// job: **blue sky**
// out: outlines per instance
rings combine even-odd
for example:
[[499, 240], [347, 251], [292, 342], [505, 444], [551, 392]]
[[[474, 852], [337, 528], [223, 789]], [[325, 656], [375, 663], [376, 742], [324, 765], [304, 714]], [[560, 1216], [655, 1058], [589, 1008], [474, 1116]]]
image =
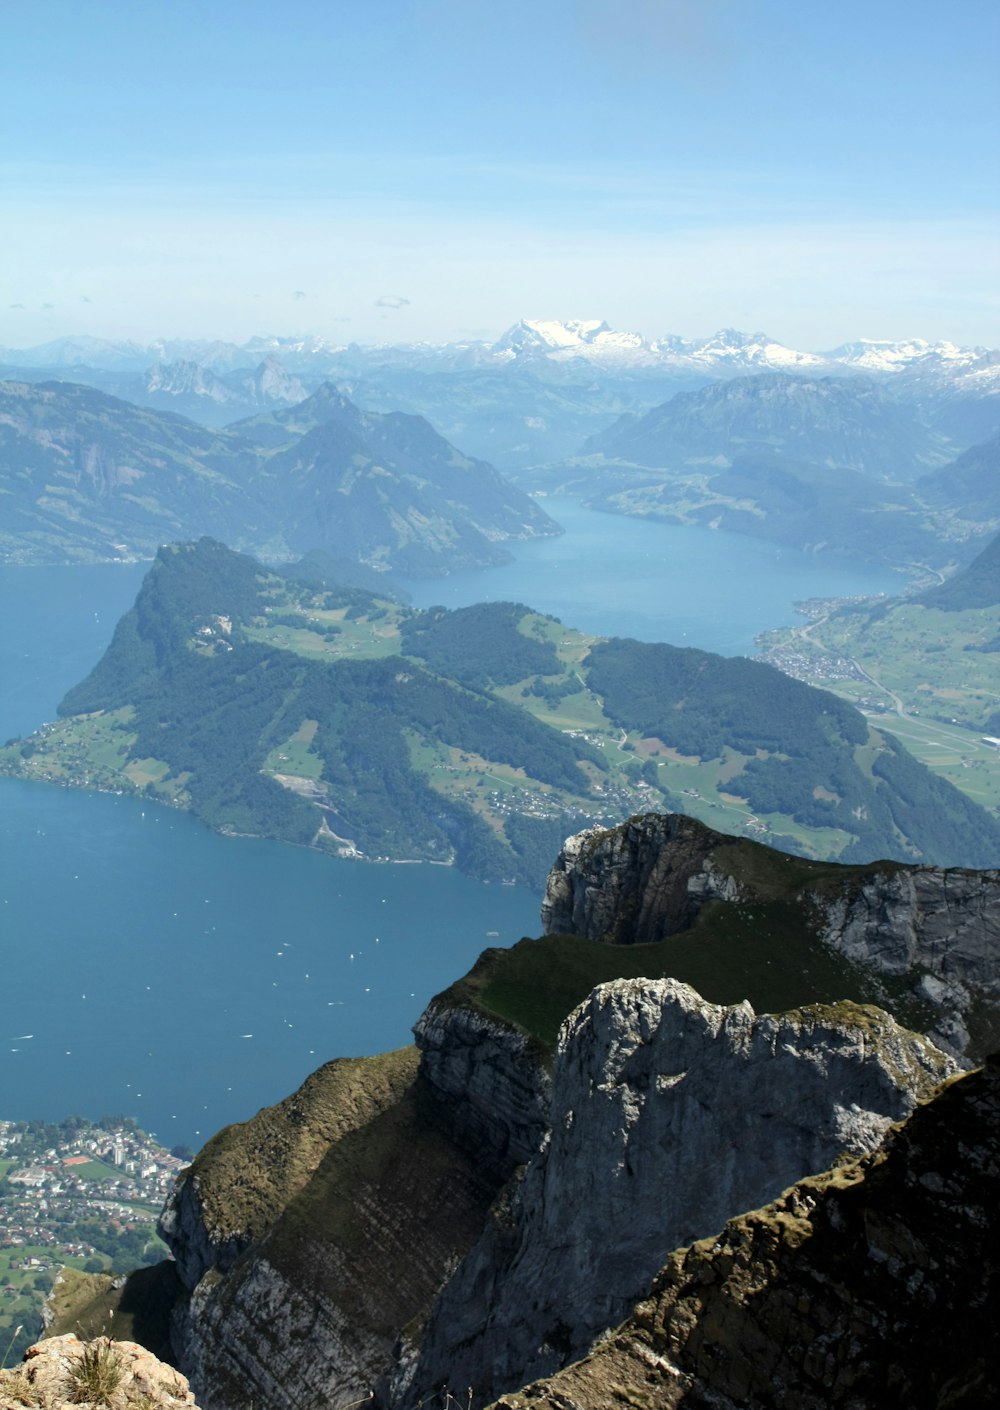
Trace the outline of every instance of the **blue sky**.
[[765, 330], [784, 343], [821, 350], [853, 337], [924, 337], [1000, 346], [1000, 164], [1000, 4], [986, 0], [826, 0], [506, 0], [371, 0], [367, 5], [303, 0], [191, 3], [187, 0], [0, 0], [6, 69], [0, 99], [0, 346], [23, 347], [72, 331], [139, 339], [312, 332], [360, 342], [495, 336], [518, 318], [595, 318], [650, 335], [706, 336], [722, 325]]

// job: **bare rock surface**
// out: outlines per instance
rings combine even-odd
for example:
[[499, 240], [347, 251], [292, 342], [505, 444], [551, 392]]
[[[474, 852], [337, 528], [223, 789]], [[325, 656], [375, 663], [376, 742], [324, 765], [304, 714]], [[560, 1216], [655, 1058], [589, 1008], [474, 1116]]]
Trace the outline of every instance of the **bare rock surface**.
[[829, 1167], [843, 1151], [859, 1155], [875, 1149], [891, 1124], [901, 1119], [956, 1066], [928, 1040], [901, 1028], [881, 1010], [847, 1004], [758, 1017], [747, 1003], [726, 1007], [706, 1003], [694, 990], [673, 980], [621, 980], [598, 987], [563, 1025], [553, 1079], [550, 1139], [525, 1173], [509, 1207], [499, 1206], [480, 1241], [448, 1283], [435, 1306], [418, 1359], [399, 1374], [384, 1398], [394, 1407], [414, 1407], [447, 1383], [455, 1394], [473, 1386], [478, 1404], [582, 1355], [630, 1310], [673, 1249], [714, 1232], [731, 1216], [770, 1201], [796, 1180]]
[[73, 1333], [36, 1343], [27, 1349], [22, 1365], [11, 1370], [0, 1371], [0, 1410], [21, 1410], [25, 1407], [36, 1407], [40, 1410], [63, 1410], [71, 1406], [98, 1405], [117, 1410], [198, 1410], [185, 1377], [138, 1344], [100, 1338], [93, 1342], [80, 1341]]
[[421, 1056], [421, 1073], [448, 1103], [453, 1113], [455, 1134], [466, 1145], [518, 1163], [526, 1162], [536, 1153], [548, 1127], [550, 1082], [547, 1070], [524, 1032], [474, 1009], [433, 1000], [412, 1030]]
[[592, 1354], [553, 1377], [502, 1397], [495, 1410], [723, 1410], [843, 1410], [874, 1406], [906, 1406], [910, 1410], [992, 1406], [1000, 1403], [1000, 1251], [996, 1220], [1000, 1191], [1000, 1064], [992, 1058], [983, 1069], [948, 1083], [933, 1100], [919, 1107], [878, 1152], [797, 1184], [775, 1203], [730, 1221], [721, 1233], [673, 1254], [632, 1316]]
[[716, 874], [711, 862], [715, 847], [731, 840], [683, 814], [641, 815], [614, 829], [590, 828], [567, 839], [549, 875], [541, 913], [543, 932], [575, 934], [618, 944], [638, 944], [658, 941], [689, 926], [703, 900], [716, 896], [733, 900], [739, 892], [731, 877]]

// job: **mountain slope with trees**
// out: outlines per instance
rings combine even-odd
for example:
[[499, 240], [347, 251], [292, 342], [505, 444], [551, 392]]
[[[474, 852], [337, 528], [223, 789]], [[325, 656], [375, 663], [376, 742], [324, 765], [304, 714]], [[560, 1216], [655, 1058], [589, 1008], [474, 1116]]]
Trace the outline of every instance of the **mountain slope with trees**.
[[362, 412], [328, 385], [308, 400], [292, 430], [263, 443], [233, 431], [211, 431], [175, 415], [143, 409], [81, 385], [0, 383], [0, 495], [4, 508], [0, 559], [13, 563], [90, 562], [151, 557], [161, 543], [203, 532], [276, 560], [318, 550], [355, 558], [376, 569], [432, 574], [508, 561], [502, 540], [558, 533], [558, 527], [526, 494], [507, 483], [490, 464], [464, 456], [420, 418]]
[[957, 790], [939, 780], [849, 705], [758, 663], [663, 645], [591, 638], [513, 603], [419, 612], [365, 593], [282, 577], [211, 540], [163, 548], [98, 666], [62, 702], [59, 721], [0, 751], [3, 770], [49, 781], [134, 790], [188, 807], [219, 830], [281, 838], [343, 854], [454, 862], [477, 877], [538, 883], [566, 833], [653, 807], [694, 814], [722, 830], [752, 833], [808, 856], [863, 861], [883, 857], [985, 867], [1000, 861], [1000, 825]]

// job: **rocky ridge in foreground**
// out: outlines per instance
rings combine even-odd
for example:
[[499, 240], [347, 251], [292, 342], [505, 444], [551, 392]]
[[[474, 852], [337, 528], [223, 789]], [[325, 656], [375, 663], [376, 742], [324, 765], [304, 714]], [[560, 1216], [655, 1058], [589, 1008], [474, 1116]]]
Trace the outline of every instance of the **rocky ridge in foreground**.
[[[396, 1408], [431, 1403], [442, 1384], [474, 1386], [474, 1405], [577, 1357], [629, 1310], [674, 1247], [780, 1192], [792, 1179], [824, 1169], [844, 1149], [871, 1151], [886, 1128], [954, 1069], [953, 1061], [879, 1011], [848, 1005], [759, 1018], [748, 1005], [718, 1007], [675, 981], [623, 980], [604, 985], [565, 1024], [549, 1090], [543, 1053], [513, 1024], [438, 1000], [416, 1031], [423, 1052], [328, 1066], [296, 1098], [211, 1142], [179, 1184], [165, 1213], [162, 1231], [175, 1248], [187, 1294], [175, 1320], [175, 1349], [200, 1398], [215, 1410], [242, 1405], [249, 1394], [273, 1407], [347, 1405], [382, 1376], [378, 1403]], [[273, 1164], [309, 1117], [316, 1090], [337, 1087], [355, 1115], [334, 1131], [318, 1163], [280, 1209], [269, 1205]], [[395, 1072], [368, 1109], [374, 1065], [390, 1062]], [[306, 1340], [311, 1352], [285, 1371], [285, 1350]], [[260, 1220], [226, 1221], [219, 1211], [240, 1204]]]
[[491, 1216], [477, 1245], [445, 1285], [428, 1322], [416, 1361], [392, 1381], [384, 1403], [401, 1408], [427, 1402], [441, 1384], [475, 1387], [476, 1403], [581, 1356], [636, 1303], [673, 1249], [713, 1232], [735, 1213], [764, 1203], [802, 1175], [822, 1171], [844, 1151], [859, 1155], [876, 1149], [885, 1131], [955, 1068], [928, 1040], [907, 1032], [880, 1010], [846, 1005], [758, 1017], [748, 1003], [729, 1007], [707, 1004], [694, 990], [675, 981], [636, 979], [602, 984], [564, 1023], [554, 1066], [548, 1135], [520, 1181], [509, 1208]]
[[[994, 1204], [976, 1191], [997, 1174], [996, 1097], [976, 1097], [983, 1075], [953, 1080], [962, 1060], [899, 1023], [899, 1012], [921, 1013], [940, 1030], [944, 1008], [912, 992], [929, 981], [965, 986], [977, 1024], [998, 977], [996, 874], [809, 863], [714, 833], [688, 818], [652, 815], [568, 842], [551, 877], [543, 919], [566, 932], [485, 953], [469, 975], [433, 1000], [415, 1029], [417, 1047], [380, 1057], [328, 1063], [285, 1102], [215, 1136], [179, 1180], [162, 1219], [184, 1289], [173, 1315], [173, 1352], [207, 1410], [241, 1410], [252, 1400], [273, 1410], [334, 1410], [369, 1398], [381, 1410], [417, 1410], [457, 1399], [477, 1410], [500, 1396], [532, 1395], [551, 1407], [675, 1404], [766, 1404], [775, 1384], [791, 1408], [887, 1402], [906, 1358], [919, 1367], [934, 1297], [954, 1323], [956, 1386], [975, 1385], [982, 1355], [957, 1327], [957, 1269], [970, 1265], [971, 1326], [981, 1331], [997, 1262]], [[896, 1170], [913, 1109], [917, 1134], [940, 1108], [932, 1157], [879, 1205], [883, 1169]], [[835, 1291], [851, 1270], [823, 1264], [844, 1229], [871, 1329], [856, 1328]], [[801, 1283], [787, 1258], [806, 1243], [816, 1264]], [[882, 986], [898, 1016], [866, 1002], [867, 985]], [[945, 1257], [933, 1242], [950, 1224], [956, 1245]], [[753, 1323], [751, 1289], [770, 1288]], [[978, 1127], [951, 1093], [969, 1093]], [[884, 1391], [863, 1400], [884, 1369]]]

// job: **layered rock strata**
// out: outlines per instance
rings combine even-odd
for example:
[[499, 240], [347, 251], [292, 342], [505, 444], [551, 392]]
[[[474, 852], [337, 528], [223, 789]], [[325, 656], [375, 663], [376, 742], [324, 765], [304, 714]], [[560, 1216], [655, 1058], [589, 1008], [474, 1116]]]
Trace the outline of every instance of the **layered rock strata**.
[[711, 1233], [733, 1215], [769, 1201], [801, 1176], [826, 1169], [843, 1152], [872, 1152], [889, 1127], [956, 1067], [926, 1039], [901, 1029], [885, 1012], [857, 1006], [817, 1007], [779, 1016], [756, 1015], [748, 1004], [717, 1007], [676, 981], [622, 980], [600, 986], [565, 1022], [553, 1074], [550, 1139], [525, 1172], [510, 1205], [496, 1208], [481, 1239], [450, 1280], [434, 1307], [417, 1360], [406, 1365], [382, 1392], [383, 1402], [397, 1408], [431, 1403], [443, 1384], [456, 1394], [474, 1388], [474, 1405], [574, 1360], [629, 1311], [674, 1248]]
[[186, 1292], [174, 1314], [173, 1346], [200, 1399], [214, 1410], [241, 1410], [252, 1400], [273, 1410], [316, 1410], [359, 1402], [393, 1363], [394, 1345], [405, 1327], [415, 1335], [443, 1280], [481, 1231], [488, 1209], [517, 1163], [538, 1149], [547, 1117], [548, 1077], [516, 1027], [439, 1002], [421, 1020], [422, 1062], [415, 1047], [379, 1058], [328, 1064], [287, 1101], [214, 1138], [177, 1183], [161, 1220], [161, 1231], [172, 1247]]
[[548, 1380], [502, 1398], [495, 1410], [716, 1410], [834, 1410], [864, 1406], [983, 1407], [1000, 1403], [1000, 1342], [997, 1211], [1000, 1200], [1000, 1064], [994, 1057], [982, 1069], [949, 1083], [931, 1102], [919, 1107], [878, 1152], [794, 1185], [779, 1201], [729, 1222], [720, 1234], [674, 1253], [633, 1315], [594, 1353]]

